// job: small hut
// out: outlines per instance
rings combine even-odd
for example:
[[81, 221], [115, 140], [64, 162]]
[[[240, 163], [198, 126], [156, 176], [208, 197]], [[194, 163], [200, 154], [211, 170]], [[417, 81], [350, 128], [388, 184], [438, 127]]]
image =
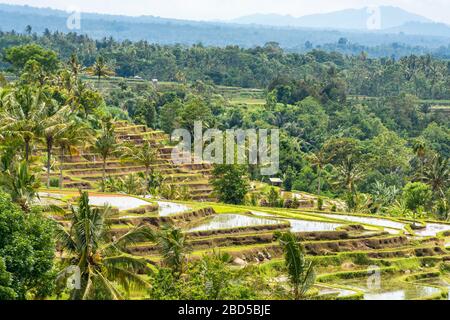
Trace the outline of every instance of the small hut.
[[279, 178], [270, 178], [269, 180], [271, 185], [273, 186], [280, 187], [282, 186], [283, 182], [283, 180]]

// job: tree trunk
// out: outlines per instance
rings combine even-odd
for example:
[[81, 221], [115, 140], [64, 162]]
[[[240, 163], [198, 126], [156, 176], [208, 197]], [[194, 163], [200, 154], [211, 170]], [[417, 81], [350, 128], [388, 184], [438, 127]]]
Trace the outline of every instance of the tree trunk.
[[106, 174], [106, 157], [104, 157], [103, 160], [103, 168], [102, 185], [102, 192], [106, 191], [105, 190], [105, 186]]
[[296, 300], [300, 300], [300, 297], [298, 285], [294, 285], [294, 299]]
[[65, 147], [61, 146], [60, 155], [60, 171], [59, 184], [59, 188], [62, 189], [63, 187], [63, 172], [64, 154], [64, 148]]
[[318, 196], [322, 195], [321, 194], [321, 168], [318, 168]]
[[24, 142], [25, 142], [25, 159], [27, 163], [29, 161], [30, 145], [30, 139], [28, 138], [26, 138]]
[[51, 159], [51, 155], [52, 151], [53, 143], [51, 139], [47, 139], [47, 189], [51, 188], [50, 187], [50, 175]]
[[145, 178], [146, 187], [145, 185], [146, 190], [144, 191], [148, 192], [149, 188], [150, 190], [149, 185], [149, 167], [146, 167]]

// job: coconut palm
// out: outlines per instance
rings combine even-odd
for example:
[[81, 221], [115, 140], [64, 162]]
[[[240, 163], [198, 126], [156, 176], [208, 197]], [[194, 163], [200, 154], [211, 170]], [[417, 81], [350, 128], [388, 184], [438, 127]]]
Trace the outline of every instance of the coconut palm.
[[47, 188], [49, 188], [50, 184], [51, 162], [53, 149], [57, 139], [62, 136], [64, 136], [65, 131], [68, 130], [70, 122], [68, 120], [70, 112], [70, 107], [67, 106], [61, 107], [55, 101], [46, 108], [46, 114], [43, 122], [42, 137], [44, 141], [46, 147], [47, 159], [46, 165], [47, 175]]
[[70, 70], [70, 71], [76, 80], [77, 80], [80, 73], [82, 72], [83, 68], [81, 64], [79, 63], [77, 55], [74, 53], [73, 52], [68, 62], [68, 66]]
[[43, 125], [42, 121], [45, 117], [47, 104], [47, 99], [44, 93], [39, 89], [35, 89], [28, 86], [25, 86], [14, 91], [4, 104], [4, 108], [0, 112], [0, 131], [5, 135], [16, 137], [22, 140], [24, 145], [24, 158], [28, 163], [31, 150], [31, 143], [42, 133]]
[[[63, 254], [63, 262], [70, 268], [76, 267], [79, 271], [79, 287], [71, 291], [70, 298], [76, 300], [97, 299], [101, 298], [117, 300], [124, 298], [123, 292], [128, 293], [130, 289], [147, 289], [150, 285], [140, 277], [137, 273], [148, 271], [148, 265], [144, 258], [136, 257], [125, 253], [130, 244], [134, 244], [138, 241], [147, 241], [153, 238], [153, 233], [146, 227], [135, 228], [124, 235], [116, 237], [111, 231], [112, 214], [108, 207], [100, 208], [92, 208], [89, 204], [89, 198], [87, 193], [82, 193], [76, 208], [72, 207], [72, 213], [70, 226], [67, 230], [61, 225], [58, 229], [57, 238]], [[65, 280], [68, 269], [64, 269], [59, 278]]]
[[352, 156], [347, 156], [343, 162], [336, 168], [337, 171], [336, 182], [347, 190], [351, 194], [355, 194], [356, 190], [357, 183], [364, 177], [364, 170], [359, 164], [354, 161]]
[[439, 155], [435, 155], [428, 167], [424, 169], [423, 181], [431, 187], [433, 192], [436, 196], [441, 198], [445, 198], [445, 192], [450, 183], [450, 172], [449, 159], [443, 157]]
[[154, 172], [150, 172], [151, 167], [156, 163], [157, 157], [157, 149], [152, 145], [150, 141], [147, 140], [146, 139], [142, 145], [134, 145], [132, 144], [121, 147], [122, 159], [125, 160], [129, 160], [134, 162], [145, 167], [145, 182], [146, 190], [149, 186], [150, 173], [151, 175]]
[[38, 197], [37, 191], [40, 186], [40, 179], [31, 171], [27, 162], [23, 161], [17, 164], [14, 157], [2, 157], [2, 172], [0, 175], [0, 184], [7, 193], [11, 195], [12, 201], [20, 205], [23, 210], [27, 212], [30, 211], [32, 205]]
[[[103, 164], [102, 169], [102, 178], [104, 182], [106, 178], [106, 171], [107, 159], [117, 150], [118, 146], [114, 131], [113, 123], [109, 120], [105, 120], [102, 124], [102, 130], [100, 136], [97, 138], [93, 147], [95, 152], [99, 153], [102, 159]], [[102, 184], [102, 191], [104, 191], [104, 187]]]
[[97, 77], [98, 81], [98, 88], [100, 88], [100, 82], [102, 77], [106, 77], [114, 75], [116, 73], [110, 69], [105, 60], [102, 56], [98, 56], [95, 63], [90, 67], [88, 68], [87, 69], [88, 74], [92, 75]]
[[426, 158], [427, 150], [425, 141], [422, 140], [422, 139], [418, 139], [414, 141], [413, 146], [413, 150], [415, 154], [417, 159], [419, 160], [420, 166], [420, 179], [423, 177], [424, 169]]
[[158, 245], [159, 251], [163, 258], [163, 264], [171, 269], [174, 276], [178, 277], [182, 274], [184, 270], [184, 266], [186, 262], [186, 255], [189, 251], [187, 245], [185, 236], [181, 229], [172, 226], [166, 225], [155, 235], [156, 241]]
[[325, 166], [330, 160], [327, 156], [325, 152], [321, 150], [316, 153], [312, 153], [308, 155], [308, 159], [311, 163], [311, 164], [317, 168], [318, 180], [318, 194], [320, 197], [321, 193], [321, 183], [322, 171]]
[[289, 232], [286, 233], [278, 234], [276, 235], [283, 249], [285, 258], [285, 262], [287, 269], [289, 278], [293, 291], [294, 299], [299, 300], [305, 297], [307, 291], [311, 288], [315, 281], [315, 274], [313, 264], [314, 263], [306, 261], [302, 246], [298, 242], [297, 237]]
[[93, 130], [84, 122], [80, 121], [77, 117], [72, 117], [68, 122], [66, 127], [62, 130], [54, 137], [55, 145], [59, 147], [60, 154], [59, 157], [59, 187], [62, 188], [63, 186], [63, 174], [65, 158], [65, 153], [67, 150], [70, 154], [73, 148], [78, 146], [83, 147], [87, 147], [92, 143], [94, 138], [93, 134]]

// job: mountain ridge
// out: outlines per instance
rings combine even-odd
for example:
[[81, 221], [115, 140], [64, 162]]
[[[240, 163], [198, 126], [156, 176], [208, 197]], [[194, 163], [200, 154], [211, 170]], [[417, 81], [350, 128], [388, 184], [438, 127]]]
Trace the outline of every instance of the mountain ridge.
[[368, 30], [367, 24], [369, 19], [377, 16], [379, 12], [380, 29], [388, 29], [400, 26], [408, 22], [432, 23], [434, 21], [430, 19], [407, 11], [397, 7], [387, 6], [383, 6], [376, 9], [380, 11], [375, 11], [374, 8], [366, 7], [359, 9], [348, 9], [326, 13], [315, 14], [296, 17], [289, 15], [267, 14], [254, 14], [233, 19], [228, 22], [232, 23], [283, 26], [300, 27], [344, 29], [354, 29], [359, 30], [363, 29]]

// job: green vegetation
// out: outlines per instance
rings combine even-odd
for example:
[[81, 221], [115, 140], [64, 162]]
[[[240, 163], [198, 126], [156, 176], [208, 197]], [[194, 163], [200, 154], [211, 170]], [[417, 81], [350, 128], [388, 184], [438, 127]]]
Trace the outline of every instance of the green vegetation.
[[[401, 291], [420, 280], [415, 274], [429, 273], [441, 280], [448, 278], [448, 255], [450, 200], [450, 140], [449, 113], [432, 111], [431, 105], [448, 105], [450, 82], [449, 62], [428, 56], [411, 56], [398, 59], [369, 59], [366, 55], [348, 56], [315, 50], [305, 54], [286, 53], [273, 43], [253, 49], [203, 47], [161, 46], [108, 39], [95, 42], [85, 36], [46, 33], [43, 37], [0, 32], [0, 49], [2, 53], [0, 92], [0, 299], [361, 299], [370, 292], [358, 286], [370, 266], [379, 266], [394, 290], [399, 282]], [[276, 176], [282, 183], [260, 174], [259, 165], [212, 165], [199, 159], [182, 165], [172, 160], [173, 144], [168, 135], [175, 129], [194, 130], [194, 121], [202, 121], [206, 127], [217, 129], [280, 128], [280, 171]], [[417, 298], [444, 298], [443, 286], [437, 285], [438, 291]], [[79, 269], [79, 289], [66, 285], [73, 279]], [[410, 282], [400, 278], [408, 271]]]

